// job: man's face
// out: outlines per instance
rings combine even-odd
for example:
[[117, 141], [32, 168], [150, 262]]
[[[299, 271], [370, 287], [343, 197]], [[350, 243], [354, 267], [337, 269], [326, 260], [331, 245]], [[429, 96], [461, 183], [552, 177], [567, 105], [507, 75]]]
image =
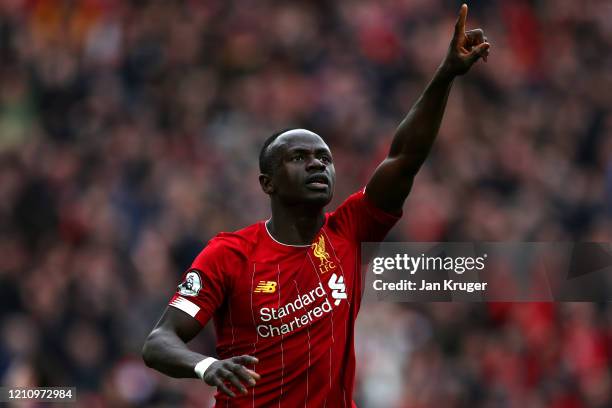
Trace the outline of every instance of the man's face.
[[321, 137], [314, 133], [303, 129], [297, 129], [286, 132], [277, 138], [268, 148], [275, 160], [272, 173], [267, 181], [262, 181], [263, 190], [272, 196], [276, 196], [282, 202], [289, 205], [300, 204], [310, 204], [324, 206], [331, 201], [335, 179], [335, 171], [330, 150]]

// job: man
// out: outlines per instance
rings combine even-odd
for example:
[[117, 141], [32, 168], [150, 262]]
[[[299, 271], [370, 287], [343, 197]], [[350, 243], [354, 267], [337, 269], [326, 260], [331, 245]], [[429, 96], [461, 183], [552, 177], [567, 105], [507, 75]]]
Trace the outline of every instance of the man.
[[[321, 137], [305, 128], [276, 133], [265, 142], [260, 154], [260, 183], [264, 192], [270, 196], [272, 217], [234, 233], [222, 233], [213, 238], [192, 264], [166, 310], [144, 345], [143, 357], [147, 365], [173, 377], [198, 377], [218, 389], [216, 400], [218, 407], [263, 407], [274, 406], [343, 407], [354, 406], [352, 399], [355, 364], [353, 341], [355, 320], [359, 309], [363, 277], [359, 271], [359, 242], [381, 241], [400, 216], [415, 175], [426, 158], [438, 131], [453, 79], [465, 73], [481, 57], [486, 59], [490, 47], [481, 29], [465, 31], [467, 5], [462, 5], [448, 52], [430, 84], [397, 129], [387, 157], [378, 167], [364, 189], [350, 196], [335, 212], [325, 214], [324, 208], [332, 198], [335, 174], [331, 152]], [[186, 345], [212, 317], [215, 324], [219, 360], [190, 351]]]

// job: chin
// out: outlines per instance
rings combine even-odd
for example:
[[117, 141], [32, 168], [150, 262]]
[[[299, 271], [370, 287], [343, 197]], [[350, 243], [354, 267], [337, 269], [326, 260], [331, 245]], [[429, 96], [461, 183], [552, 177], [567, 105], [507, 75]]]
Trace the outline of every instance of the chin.
[[302, 199], [306, 203], [323, 207], [327, 205], [331, 202], [334, 193], [326, 192], [322, 192], [318, 193], [313, 193], [309, 194]]
[[322, 191], [317, 191], [304, 190], [300, 191], [296, 191], [291, 194], [281, 195], [277, 196], [278, 200], [286, 205], [294, 206], [295, 205], [303, 205], [321, 207], [325, 206], [331, 202], [333, 195], [333, 191], [328, 190]]

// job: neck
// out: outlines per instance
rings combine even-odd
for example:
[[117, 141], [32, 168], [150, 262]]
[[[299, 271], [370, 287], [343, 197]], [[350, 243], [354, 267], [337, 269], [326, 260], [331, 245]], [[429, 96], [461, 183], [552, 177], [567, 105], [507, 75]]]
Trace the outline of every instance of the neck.
[[272, 216], [266, 225], [269, 232], [275, 240], [288, 245], [310, 245], [318, 232], [324, 224], [325, 220], [324, 208], [304, 205], [287, 206], [276, 203], [273, 199], [272, 204]]

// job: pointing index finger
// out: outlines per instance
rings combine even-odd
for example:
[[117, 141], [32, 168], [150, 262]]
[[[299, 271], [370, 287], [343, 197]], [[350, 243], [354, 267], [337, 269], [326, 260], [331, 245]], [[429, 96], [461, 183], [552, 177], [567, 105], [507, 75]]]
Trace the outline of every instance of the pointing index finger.
[[455, 28], [455, 37], [458, 38], [465, 33], [466, 18], [467, 16], [468, 7], [466, 4], [462, 4]]

